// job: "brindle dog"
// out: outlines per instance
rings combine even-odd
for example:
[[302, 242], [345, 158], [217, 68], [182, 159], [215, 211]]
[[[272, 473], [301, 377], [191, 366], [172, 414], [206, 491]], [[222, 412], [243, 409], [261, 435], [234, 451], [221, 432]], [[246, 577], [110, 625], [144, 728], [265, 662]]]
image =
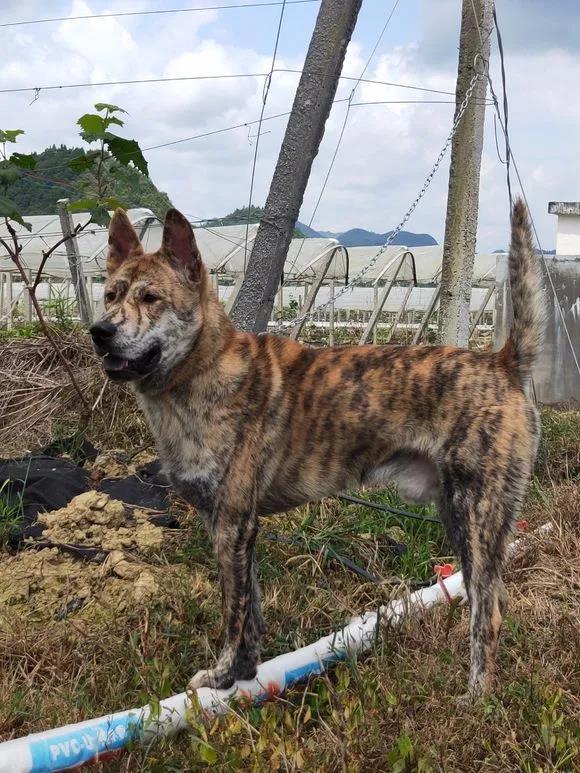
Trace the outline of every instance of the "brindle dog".
[[161, 458], [175, 490], [198, 510], [209, 531], [219, 567], [226, 643], [213, 669], [196, 672], [189, 687], [224, 686], [255, 676], [264, 626], [252, 556], [260, 515], [276, 513], [352, 488], [396, 483], [402, 496], [413, 502], [436, 502], [448, 535], [460, 557], [471, 607], [471, 695], [489, 688], [506, 597], [501, 575], [511, 532], [534, 461], [539, 435], [538, 415], [523, 389], [538, 351], [543, 315], [539, 276], [524, 204], [519, 200], [514, 207], [509, 262], [514, 318], [509, 337], [502, 351], [481, 353], [440, 346], [370, 346], [315, 349], [282, 337], [241, 333], [233, 327], [212, 289], [189, 222], [175, 209], [167, 212], [161, 249], [146, 254], [124, 211], [117, 209], [111, 221], [104, 316], [90, 329], [95, 347], [111, 380], [130, 382], [157, 441]]

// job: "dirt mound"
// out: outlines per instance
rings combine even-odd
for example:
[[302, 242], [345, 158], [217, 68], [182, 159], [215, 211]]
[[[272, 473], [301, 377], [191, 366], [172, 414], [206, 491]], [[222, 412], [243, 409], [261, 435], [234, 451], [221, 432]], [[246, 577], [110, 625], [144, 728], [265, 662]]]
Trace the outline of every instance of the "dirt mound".
[[145, 449], [135, 454], [131, 455], [123, 449], [114, 449], [100, 452], [97, 457], [92, 461], [87, 461], [83, 467], [91, 471], [91, 479], [96, 482], [100, 481], [104, 478], [124, 478], [137, 473], [140, 469], [149, 465], [157, 460], [157, 454], [150, 449]]
[[[41, 538], [48, 548], [38, 549], [31, 543], [14, 556], [5, 556], [0, 562], [0, 624], [3, 609], [12, 615], [17, 611], [40, 620], [61, 619], [70, 615], [93, 616], [113, 609], [118, 612], [137, 605], [165, 600], [178, 583], [193, 585], [183, 565], [167, 565], [158, 558], [164, 542], [164, 530], [148, 521], [147, 511], [127, 507], [102, 492], [89, 491], [74, 498], [68, 506], [39, 516], [39, 522], [45, 526]], [[80, 554], [83, 550], [94, 560], [87, 560], [70, 554], [71, 546]]]
[[151, 552], [162, 547], [163, 541], [163, 530], [149, 522], [147, 512], [137, 508], [128, 510], [121, 502], [111, 499], [109, 495], [95, 491], [89, 491], [74, 498], [67, 507], [52, 512], [39, 515], [38, 523], [46, 525], [42, 537], [50, 542], [80, 545], [112, 550], [132, 548], [145, 552]]
[[[187, 581], [187, 575], [180, 566], [163, 567], [148, 565], [119, 551], [114, 551], [109, 554], [104, 564], [85, 562], [66, 555], [57, 548], [39, 550], [26, 550], [0, 563], [0, 608], [11, 614], [17, 613], [31, 615], [37, 620], [61, 619], [77, 612], [82, 617], [98, 616], [102, 613], [121, 612], [136, 605], [157, 600], [162, 601], [175, 587], [176, 583]], [[0, 610], [0, 626], [2, 614]]]

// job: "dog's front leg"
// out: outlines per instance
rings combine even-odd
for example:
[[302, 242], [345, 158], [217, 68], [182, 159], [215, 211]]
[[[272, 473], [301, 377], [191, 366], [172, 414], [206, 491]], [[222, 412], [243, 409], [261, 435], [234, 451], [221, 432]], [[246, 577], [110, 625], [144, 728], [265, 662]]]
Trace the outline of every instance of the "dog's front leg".
[[264, 630], [264, 625], [260, 609], [260, 594], [253, 564], [253, 552], [257, 529], [257, 517], [254, 501], [246, 507], [219, 506], [215, 510], [211, 526], [215, 554], [218, 562], [222, 595], [223, 620], [225, 631], [225, 643], [217, 662], [212, 669], [198, 671], [190, 681], [188, 687], [192, 689], [204, 687], [228, 688], [238, 679], [250, 679], [255, 676], [260, 654], [260, 640]]

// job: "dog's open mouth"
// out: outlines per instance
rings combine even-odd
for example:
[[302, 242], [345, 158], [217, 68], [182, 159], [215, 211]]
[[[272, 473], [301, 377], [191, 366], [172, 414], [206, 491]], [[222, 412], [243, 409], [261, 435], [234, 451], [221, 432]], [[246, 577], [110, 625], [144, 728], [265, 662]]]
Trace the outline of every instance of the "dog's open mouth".
[[109, 353], [104, 356], [103, 361], [103, 366], [106, 373], [110, 379], [117, 381], [127, 381], [140, 379], [152, 372], [158, 363], [161, 355], [161, 350], [159, 346], [155, 345], [150, 349], [138, 358], [130, 359], [125, 358]]

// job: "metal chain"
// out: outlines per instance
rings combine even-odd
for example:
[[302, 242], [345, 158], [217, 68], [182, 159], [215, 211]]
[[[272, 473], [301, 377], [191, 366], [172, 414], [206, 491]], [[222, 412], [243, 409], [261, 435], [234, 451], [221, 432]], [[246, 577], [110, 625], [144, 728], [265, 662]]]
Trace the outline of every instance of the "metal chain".
[[351, 281], [343, 287], [325, 302], [304, 315], [289, 321], [280, 323], [274, 327], [269, 327], [267, 332], [275, 332], [292, 328], [302, 323], [328, 307], [341, 297], [364, 277], [376, 263], [405, 225], [413, 213], [429, 187], [451, 143], [466, 110], [475, 87], [482, 73], [476, 71], [471, 80], [463, 100], [456, 113], [452, 127], [447, 139], [421, 189], [402, 219], [379, 250]]

